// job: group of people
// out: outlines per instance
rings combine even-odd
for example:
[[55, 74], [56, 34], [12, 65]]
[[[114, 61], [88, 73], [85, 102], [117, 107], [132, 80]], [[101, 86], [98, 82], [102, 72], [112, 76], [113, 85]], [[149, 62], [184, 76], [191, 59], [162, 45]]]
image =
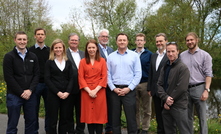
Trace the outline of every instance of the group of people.
[[79, 50], [80, 37], [75, 33], [71, 33], [68, 37], [68, 42], [69, 48], [66, 49], [64, 42], [59, 39], [55, 39], [49, 47], [45, 45], [46, 33], [45, 29], [41, 28], [37, 28], [34, 32], [34, 36], [36, 40], [36, 44], [27, 49], [27, 44], [28, 38], [25, 32], [20, 31], [16, 33], [14, 38], [15, 46], [13, 50], [5, 55], [3, 63], [3, 67], [4, 77], [7, 84], [7, 101], [8, 117], [7, 134], [16, 134], [21, 108], [23, 108], [25, 123], [25, 134], [38, 134], [39, 125], [38, 120], [39, 107], [41, 97], [43, 98], [45, 110], [45, 131], [49, 134], [84, 134], [85, 124], [87, 124], [89, 134], [103, 134], [103, 124], [105, 124], [105, 134], [121, 134], [121, 114], [123, 108], [126, 118], [128, 134], [147, 134], [150, 126], [152, 97], [154, 102], [157, 124], [157, 134], [164, 134], [176, 133], [177, 127], [181, 134], [193, 134], [193, 106], [195, 104], [200, 123], [201, 134], [208, 134], [206, 119], [206, 99], [207, 101], [212, 75], [212, 59], [210, 55], [198, 47], [199, 38], [194, 32], [188, 33], [185, 39], [188, 50], [179, 55], [179, 45], [175, 42], [168, 42], [166, 34], [160, 33], [155, 36], [157, 52], [153, 53], [144, 47], [146, 40], [146, 36], [141, 33], [136, 34], [135, 40], [136, 48], [129, 50], [128, 45], [129, 39], [126, 33], [119, 33], [116, 37], [117, 50], [115, 51], [108, 45], [109, 41], [109, 31], [105, 29], [100, 30], [97, 37], [98, 41], [91, 39], [86, 42], [85, 51]]

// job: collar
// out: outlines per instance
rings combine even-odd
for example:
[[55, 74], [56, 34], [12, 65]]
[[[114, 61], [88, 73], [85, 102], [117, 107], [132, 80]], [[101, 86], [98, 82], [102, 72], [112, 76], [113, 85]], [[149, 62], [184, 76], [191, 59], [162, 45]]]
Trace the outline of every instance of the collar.
[[79, 53], [79, 52], [78, 48], [76, 52], [74, 52], [74, 51], [70, 49], [70, 46], [69, 49], [72, 54], [73, 53]]
[[[22, 54], [17, 48], [16, 46], [15, 48], [18, 54]], [[26, 49], [24, 54], [28, 53], [27, 52], [27, 47]]]
[[46, 48], [46, 47], [45, 43], [42, 48], [41, 48], [40, 47], [36, 42], [35, 47], [35, 48], [39, 48], [41, 49], [45, 48]]
[[[162, 54], [164, 54], [162, 55], [166, 54], [166, 49], [165, 49]], [[161, 55], [159, 52], [159, 50], [157, 50], [156, 53], [160, 55]]]

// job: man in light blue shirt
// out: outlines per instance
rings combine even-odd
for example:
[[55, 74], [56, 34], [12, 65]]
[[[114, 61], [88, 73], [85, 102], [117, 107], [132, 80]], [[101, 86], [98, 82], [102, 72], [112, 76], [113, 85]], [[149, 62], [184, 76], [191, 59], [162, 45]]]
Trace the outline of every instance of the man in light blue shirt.
[[119, 33], [116, 38], [116, 43], [118, 47], [118, 49], [114, 52], [109, 55], [107, 59], [108, 73], [108, 84], [112, 92], [111, 93], [112, 109], [112, 113], [113, 133], [116, 134], [121, 133], [121, 117], [120, 119], [121, 113], [121, 105], [123, 105], [124, 111], [126, 116], [127, 124], [127, 128], [128, 134], [135, 134], [137, 130], [136, 119], [136, 92], [134, 91], [135, 87], [139, 84], [141, 77], [142, 73], [141, 69], [141, 65], [139, 57], [136, 53], [132, 51], [127, 48], [128, 44], [128, 37], [127, 35], [123, 33]]

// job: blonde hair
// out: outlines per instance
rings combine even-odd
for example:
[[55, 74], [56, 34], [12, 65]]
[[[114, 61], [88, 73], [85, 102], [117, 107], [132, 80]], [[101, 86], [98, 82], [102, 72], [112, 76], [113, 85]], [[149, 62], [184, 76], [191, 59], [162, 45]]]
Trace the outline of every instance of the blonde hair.
[[52, 43], [50, 49], [50, 50], [49, 60], [54, 60], [55, 58], [54, 50], [54, 46], [59, 43], [61, 43], [63, 47], [63, 54], [62, 52], [63, 58], [65, 61], [68, 60], [66, 53], [66, 48], [64, 42], [60, 39], [55, 39]]

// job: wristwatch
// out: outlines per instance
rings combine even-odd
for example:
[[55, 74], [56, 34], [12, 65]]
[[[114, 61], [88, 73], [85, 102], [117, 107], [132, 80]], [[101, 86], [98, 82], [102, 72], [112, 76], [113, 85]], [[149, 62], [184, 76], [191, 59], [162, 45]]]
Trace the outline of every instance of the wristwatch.
[[210, 91], [210, 89], [209, 88], [205, 88], [205, 91], [206, 89], [209, 93]]

